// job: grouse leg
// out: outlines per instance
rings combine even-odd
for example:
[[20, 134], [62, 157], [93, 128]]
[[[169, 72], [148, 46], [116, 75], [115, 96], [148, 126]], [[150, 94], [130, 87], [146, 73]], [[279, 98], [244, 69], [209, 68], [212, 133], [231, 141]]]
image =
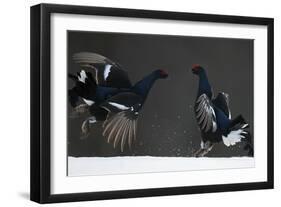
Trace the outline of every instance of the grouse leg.
[[196, 151], [193, 155], [195, 157], [203, 157], [201, 156], [204, 150], [205, 149], [200, 148], [200, 149]]
[[82, 124], [81, 129], [82, 133], [82, 137], [81, 135], [80, 139], [84, 139], [88, 137], [89, 136], [90, 128], [90, 124], [96, 123], [97, 121], [95, 116], [94, 116], [87, 118]]
[[212, 150], [213, 146], [214, 146], [211, 142], [207, 141], [208, 142], [203, 143], [205, 142], [201, 142], [201, 148], [193, 154], [195, 155], [193, 156], [198, 157], [202, 157], [204, 156]]
[[88, 112], [89, 108], [90, 107], [86, 104], [81, 104], [77, 106], [76, 106], [72, 112], [71, 111], [70, 118], [78, 118], [76, 117], [80, 116], [85, 113]]
[[203, 157], [212, 150], [212, 149], [214, 145], [210, 143], [207, 148], [205, 148], [202, 154], [202, 158]]

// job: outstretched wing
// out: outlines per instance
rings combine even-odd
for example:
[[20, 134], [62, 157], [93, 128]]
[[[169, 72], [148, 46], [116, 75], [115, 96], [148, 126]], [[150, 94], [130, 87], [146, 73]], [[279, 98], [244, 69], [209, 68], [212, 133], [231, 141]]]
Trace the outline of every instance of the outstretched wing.
[[142, 101], [142, 97], [130, 92], [125, 92], [119, 94], [112, 97], [99, 106], [109, 111], [109, 115], [103, 125], [104, 129], [103, 134], [107, 139], [108, 143], [113, 143], [114, 148], [120, 144], [121, 146], [121, 151], [123, 152], [125, 144], [128, 143], [130, 150], [132, 145], [133, 140], [136, 140], [137, 120]]
[[83, 70], [81, 70], [80, 73], [77, 73], [77, 76], [73, 75], [74, 74], [69, 74], [69, 78], [75, 81], [75, 86], [71, 89], [68, 90], [68, 95], [69, 101], [72, 107], [76, 107], [78, 104], [80, 98], [82, 98], [88, 105], [92, 105], [94, 102], [94, 100], [96, 92], [96, 88], [97, 86], [95, 81], [90, 72], [86, 72]]
[[211, 129], [214, 133], [217, 129], [216, 118], [215, 112], [213, 108], [212, 104], [209, 98], [206, 94], [201, 94], [197, 99], [195, 105], [195, 113], [197, 121], [199, 126], [202, 131], [207, 132]]
[[96, 81], [98, 85], [116, 88], [130, 88], [132, 85], [129, 79], [127, 72], [123, 70], [119, 64], [114, 62], [107, 58], [99, 54], [87, 52], [82, 52], [78, 53], [75, 53], [73, 56], [74, 61], [80, 65], [81, 67], [85, 67], [95, 69], [96, 73]]
[[217, 96], [213, 101], [213, 102], [217, 107], [221, 109], [228, 118], [231, 119], [231, 113], [229, 105], [229, 95], [227, 93], [221, 92], [220, 93], [219, 92]]

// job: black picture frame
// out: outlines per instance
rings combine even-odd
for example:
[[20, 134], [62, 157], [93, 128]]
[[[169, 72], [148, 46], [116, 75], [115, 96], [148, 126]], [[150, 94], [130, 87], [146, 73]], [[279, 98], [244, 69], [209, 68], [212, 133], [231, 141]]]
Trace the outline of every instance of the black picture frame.
[[[142, 10], [111, 8], [80, 6], [65, 5], [45, 4], [40, 4], [31, 7], [31, 60], [30, 58], [31, 66], [31, 150], [30, 154], [31, 158], [30, 190], [31, 194], [30, 199], [35, 202], [44, 203], [96, 200], [125, 198], [172, 195], [202, 193], [264, 189], [272, 189], [274, 185], [274, 149], [273, 145], [274, 119], [274, 108], [273, 104], [274, 90], [273, 52], [274, 38], [274, 20], [270, 18], [251, 17], [188, 13]], [[267, 89], [268, 95], [268, 107], [267, 128], [268, 126], [267, 143], [267, 181], [263, 182], [255, 182], [232, 184], [193, 186], [130, 190], [65, 194], [51, 194], [50, 172], [51, 168], [50, 153], [51, 144], [50, 141], [50, 125], [51, 120], [50, 109], [50, 80], [51, 76], [50, 71], [50, 33], [51, 29], [50, 20], [51, 13], [61, 13], [91, 15], [156, 19], [175, 20], [201, 22], [208, 22], [256, 25], [262, 25], [267, 26], [267, 38], [268, 44], [267, 53], [268, 63], [267, 67], [268, 81]]]

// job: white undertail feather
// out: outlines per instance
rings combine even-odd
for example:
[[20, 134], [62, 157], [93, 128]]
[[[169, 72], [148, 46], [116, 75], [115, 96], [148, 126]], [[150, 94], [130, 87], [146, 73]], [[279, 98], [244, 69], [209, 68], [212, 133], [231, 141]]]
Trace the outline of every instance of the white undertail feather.
[[112, 65], [106, 65], [104, 71], [104, 80], [107, 80], [109, 74], [111, 70]]
[[86, 72], [83, 70], [81, 70], [80, 73], [79, 77], [78, 75], [78, 80], [81, 82], [85, 83], [85, 79], [87, 78]]
[[126, 110], [130, 108], [131, 107], [127, 107], [127, 106], [112, 102], [108, 102], [109, 104], [121, 110]]
[[90, 124], [96, 123], [97, 121], [95, 116], [90, 117], [88, 119]]
[[245, 129], [248, 125], [248, 124], [245, 124], [240, 128]]
[[94, 104], [95, 102], [94, 101], [82, 98], [85, 103], [90, 106]]
[[222, 136], [223, 143], [228, 147], [231, 146], [235, 145], [237, 143], [241, 142], [241, 138], [242, 139], [246, 137], [244, 135], [248, 133], [242, 129], [238, 129], [238, 130], [231, 131], [226, 137], [224, 136]]
[[[85, 81], [87, 77], [87, 75], [85, 71], [83, 70], [81, 70], [79, 75], [78, 76], [78, 80], [81, 82], [85, 83]], [[82, 98], [85, 103], [90, 106], [94, 104], [95, 102], [94, 101], [83, 98]]]

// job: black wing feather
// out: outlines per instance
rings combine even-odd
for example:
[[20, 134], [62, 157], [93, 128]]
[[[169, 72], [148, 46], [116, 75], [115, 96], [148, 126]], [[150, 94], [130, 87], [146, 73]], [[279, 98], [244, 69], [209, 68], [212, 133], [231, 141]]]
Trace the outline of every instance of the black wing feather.
[[229, 95], [227, 93], [221, 92], [219, 93], [218, 93], [217, 97], [213, 100], [213, 104], [214, 104], [223, 111], [226, 116], [230, 119], [231, 119], [231, 113], [229, 105]]
[[195, 104], [195, 108], [194, 108], [197, 121], [200, 128], [202, 130], [205, 132], [208, 132], [209, 130], [216, 131], [217, 128], [216, 119], [215, 113], [210, 99], [209, 98], [206, 94], [201, 94], [197, 99]]
[[[74, 61], [80, 65], [81, 67], [85, 67], [90, 68], [95, 70], [96, 74], [96, 81], [98, 85], [116, 88], [129, 88], [133, 87], [129, 79], [127, 72], [123, 70], [119, 64], [114, 62], [107, 58], [99, 54], [87, 52], [81, 52], [73, 55], [73, 57]], [[108, 68], [110, 68], [110, 72], [108, 74]]]

